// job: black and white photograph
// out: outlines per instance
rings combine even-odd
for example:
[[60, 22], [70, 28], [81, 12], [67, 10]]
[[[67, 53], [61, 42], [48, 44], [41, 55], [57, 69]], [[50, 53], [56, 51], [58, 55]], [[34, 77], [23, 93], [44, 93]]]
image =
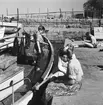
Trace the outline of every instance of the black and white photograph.
[[103, 105], [103, 0], [0, 0], [0, 105]]

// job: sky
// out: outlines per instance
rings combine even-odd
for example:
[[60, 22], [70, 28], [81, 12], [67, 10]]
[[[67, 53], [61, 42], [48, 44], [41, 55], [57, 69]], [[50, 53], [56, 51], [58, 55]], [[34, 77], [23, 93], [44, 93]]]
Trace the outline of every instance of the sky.
[[15, 14], [17, 10], [18, 7], [19, 9], [19, 13], [28, 13], [26, 12], [31, 13], [38, 13], [40, 10], [41, 14], [43, 12], [47, 12], [47, 7], [49, 11], [50, 12], [59, 11], [59, 9], [60, 7], [62, 11], [69, 11], [73, 9], [75, 11], [79, 11], [83, 10], [83, 4], [88, 0], [0, 0], [0, 14], [4, 14], [5, 16], [7, 13], [7, 9], [8, 11], [8, 13], [11, 14]]

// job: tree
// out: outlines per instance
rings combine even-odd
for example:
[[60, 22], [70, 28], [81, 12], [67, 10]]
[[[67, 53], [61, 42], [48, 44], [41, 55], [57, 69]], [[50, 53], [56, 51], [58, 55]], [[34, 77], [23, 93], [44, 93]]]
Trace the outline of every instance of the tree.
[[89, 0], [85, 3], [84, 4], [83, 6], [85, 10], [86, 9], [89, 7], [89, 8], [93, 8], [97, 10], [102, 9], [103, 7], [103, 0]]
[[87, 0], [89, 1], [85, 2], [83, 6], [85, 11], [98, 11], [96, 12], [99, 17], [102, 17], [103, 4], [103, 0]]

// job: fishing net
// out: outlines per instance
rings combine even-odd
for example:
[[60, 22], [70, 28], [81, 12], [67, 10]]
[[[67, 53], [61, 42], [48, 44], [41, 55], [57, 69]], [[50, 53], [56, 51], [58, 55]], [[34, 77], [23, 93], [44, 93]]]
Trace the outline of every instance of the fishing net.
[[48, 102], [53, 96], [68, 96], [75, 95], [80, 89], [82, 85], [81, 81], [80, 83], [76, 83], [73, 85], [72, 86], [66, 85], [62, 83], [56, 83], [52, 82], [50, 83], [49, 83], [46, 89], [45, 94], [45, 98]]

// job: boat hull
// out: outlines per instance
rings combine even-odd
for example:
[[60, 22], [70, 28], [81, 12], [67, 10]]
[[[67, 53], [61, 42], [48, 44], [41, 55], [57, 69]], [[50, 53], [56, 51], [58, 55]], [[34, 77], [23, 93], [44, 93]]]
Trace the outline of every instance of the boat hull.
[[[4, 74], [0, 75], [0, 91], [1, 89], [0, 94], [1, 94], [0, 97], [0, 101], [4, 99], [10, 95], [12, 94], [12, 88], [14, 93], [19, 87], [21, 87], [24, 83], [24, 79], [23, 81], [24, 77], [24, 68], [17, 68], [16, 70], [16, 66], [14, 70], [13, 68], [11, 71], [11, 69], [7, 71], [5, 72], [7, 73], [2, 73]], [[10, 86], [11, 81], [13, 81], [13, 84], [16, 84], [14, 86]], [[8, 89], [5, 89], [6, 88]]]

